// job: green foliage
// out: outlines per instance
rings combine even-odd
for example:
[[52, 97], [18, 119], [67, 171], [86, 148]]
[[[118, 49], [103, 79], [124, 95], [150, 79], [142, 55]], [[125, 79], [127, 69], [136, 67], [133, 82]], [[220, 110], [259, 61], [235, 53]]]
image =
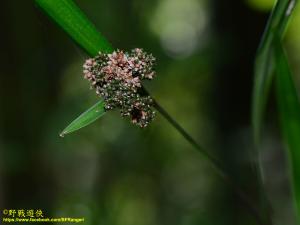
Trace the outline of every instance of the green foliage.
[[104, 53], [110, 53], [113, 49], [109, 42], [106, 39], [95, 27], [85, 15], [77, 6], [72, 0], [36, 0], [36, 3], [55, 21], [73, 38], [75, 42], [81, 46], [89, 55], [94, 56], [100, 51]]
[[[36, 3], [55, 21], [72, 37], [74, 41], [78, 44], [91, 56], [97, 55], [99, 51], [106, 53], [113, 51], [113, 49], [109, 42], [102, 35], [95, 27], [85, 15], [77, 6], [72, 0], [36, 0]], [[84, 127], [93, 122], [102, 116], [105, 112], [104, 108], [104, 104], [101, 99], [98, 103], [84, 113], [70, 124], [62, 133], [62, 135], [67, 134]]]
[[274, 72], [277, 74], [276, 85], [282, 128], [289, 149], [290, 161], [290, 167], [292, 171], [292, 178], [294, 186], [295, 198], [298, 208], [297, 213], [299, 219], [300, 213], [300, 184], [299, 180], [300, 174], [299, 159], [300, 161], [300, 108], [299, 101], [295, 87], [285, 54], [281, 45], [281, 40], [283, 37], [288, 23], [296, 3], [296, 0], [278, 0], [273, 10], [259, 48], [257, 54], [255, 65], [255, 77], [253, 95], [252, 116], [252, 120], [254, 132], [254, 138], [256, 146], [259, 147], [261, 133], [264, 113], [269, 94], [269, 90], [271, 85]]
[[82, 114], [76, 119], [68, 126], [64, 129], [60, 135], [62, 137], [67, 134], [71, 133], [80, 129], [90, 124], [102, 116], [105, 112], [104, 107], [104, 102], [102, 101], [100, 101], [97, 103], [85, 112]]
[[[255, 144], [258, 146], [262, 127], [262, 122], [266, 104], [269, 94], [270, 86], [275, 70], [277, 74], [277, 92], [282, 125], [285, 138], [289, 148], [294, 187], [298, 208], [300, 208], [300, 184], [299, 180], [300, 172], [300, 155], [299, 151], [300, 147], [300, 105], [288, 65], [287, 61], [281, 46], [280, 39], [282, 39], [295, 4], [297, 0], [278, 0], [273, 10], [257, 53], [255, 64], [255, 75], [253, 95], [252, 116], [252, 120], [254, 131]], [[51, 17], [91, 56], [95, 56], [100, 51], [107, 53], [112, 51], [113, 49], [109, 43], [71, 0], [36, 0], [36, 3]], [[91, 123], [100, 117], [105, 113], [103, 101], [100, 101], [75, 120], [62, 132], [61, 136], [75, 131]], [[201, 152], [203, 152], [210, 161], [219, 168], [218, 163], [197, 144], [162, 108], [157, 105], [156, 107], [183, 136]], [[224, 178], [228, 182], [234, 187], [235, 185], [234, 181], [228, 179], [227, 175], [220, 166], [220, 171]], [[240, 191], [244, 197], [243, 192], [238, 189], [238, 194]], [[297, 214], [300, 215], [299, 209]]]
[[259, 144], [260, 135], [262, 127], [262, 122], [264, 114], [266, 104], [269, 94], [270, 85], [272, 81], [272, 76], [274, 72], [275, 66], [273, 47], [274, 34], [278, 34], [280, 38], [282, 38], [286, 29], [288, 20], [290, 19], [293, 10], [297, 0], [278, 0], [272, 12], [270, 17], [262, 39], [256, 56], [254, 73], [255, 73], [253, 94], [252, 113], [252, 120], [254, 132], [254, 138], [257, 145]]
[[278, 101], [282, 130], [289, 152], [290, 165], [293, 184], [298, 217], [300, 219], [300, 156], [300, 103], [291, 73], [285, 53], [283, 49], [279, 38], [274, 42], [275, 48], [276, 70], [276, 85]]

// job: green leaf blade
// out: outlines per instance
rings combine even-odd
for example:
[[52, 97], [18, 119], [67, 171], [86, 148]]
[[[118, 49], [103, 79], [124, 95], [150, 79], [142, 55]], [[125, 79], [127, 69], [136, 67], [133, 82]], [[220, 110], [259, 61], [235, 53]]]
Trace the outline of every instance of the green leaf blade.
[[89, 20], [85, 15], [72, 0], [35, 0], [38, 6], [42, 8], [53, 20], [69, 34], [74, 41], [86, 51], [89, 55], [94, 56], [100, 51], [107, 53], [114, 51], [110, 43], [106, 39], [96, 28]]
[[85, 112], [82, 114], [69, 125], [61, 132], [60, 136], [63, 137], [67, 134], [73, 133], [74, 132], [90, 124], [98, 119], [105, 114], [104, 101], [101, 100]]
[[289, 20], [291, 16], [297, 0], [278, 0], [274, 8], [273, 9], [263, 36], [260, 45], [258, 49], [256, 58], [255, 62], [254, 75], [254, 82], [252, 102], [252, 120], [254, 139], [256, 146], [259, 146], [262, 127], [263, 119], [265, 113], [265, 109], [269, 95], [270, 87], [273, 79], [273, 75], [275, 67], [273, 48], [274, 34], [278, 35], [281, 38], [283, 38]]
[[[94, 25], [78, 7], [72, 0], [35, 0], [36, 4], [46, 12], [68, 35], [81, 47], [92, 57], [98, 54], [99, 51], [106, 53], [109, 53], [113, 51], [113, 47], [111, 45], [102, 34], [98, 31]], [[85, 112], [76, 119], [68, 126], [64, 129], [60, 135], [62, 137], [66, 135], [74, 132], [90, 124], [102, 116], [105, 112], [104, 105], [104, 101], [100, 101]]]
[[296, 205], [297, 210], [296, 211], [299, 222], [300, 222], [300, 103], [297, 91], [295, 87], [292, 75], [288, 63], [285, 53], [279, 39], [276, 42], [276, 87], [279, 111], [282, 130], [289, 154], [289, 161], [291, 172], [291, 178], [293, 183], [294, 197]]

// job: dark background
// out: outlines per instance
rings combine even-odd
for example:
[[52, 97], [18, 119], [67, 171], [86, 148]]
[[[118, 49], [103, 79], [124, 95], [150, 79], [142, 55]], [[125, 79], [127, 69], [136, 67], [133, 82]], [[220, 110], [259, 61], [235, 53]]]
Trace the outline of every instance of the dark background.
[[[120, 117], [118, 112], [110, 112], [93, 124], [65, 138], [59, 138], [59, 132], [82, 112], [98, 100], [94, 92], [89, 90], [89, 85], [82, 77], [82, 64], [87, 57], [64, 32], [36, 7], [33, 1], [4, 0], [0, 4], [1, 49], [0, 60], [0, 209], [42, 209], [45, 215], [53, 217], [85, 217], [85, 224], [128, 225], [211, 225], [256, 224], [237, 196], [219, 177], [209, 163], [198, 153], [159, 115], [148, 129], [139, 129]], [[256, 161], [252, 142], [250, 114], [254, 58], [273, 1], [259, 0], [229, 0], [225, 1], [191, 0], [127, 0], [76, 0], [81, 8], [116, 48], [128, 50], [140, 46], [158, 58], [157, 78], [145, 85], [170, 114], [191, 133], [194, 138], [220, 159], [260, 209], [257, 177], [252, 164]], [[276, 103], [271, 100], [267, 118], [267, 125], [261, 159], [264, 170], [265, 189], [272, 200], [275, 224], [294, 224], [288, 179], [285, 163], [285, 154], [282, 150], [277, 130]], [[296, 75], [300, 73], [300, 12], [298, 9], [287, 33], [286, 41], [291, 63]]]

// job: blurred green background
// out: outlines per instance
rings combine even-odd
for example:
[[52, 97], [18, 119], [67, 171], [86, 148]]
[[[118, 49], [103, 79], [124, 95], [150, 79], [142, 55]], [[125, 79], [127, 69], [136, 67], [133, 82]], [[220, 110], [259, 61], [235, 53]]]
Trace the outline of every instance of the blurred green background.
[[[218, 176], [207, 161], [197, 152], [159, 115], [149, 128], [141, 130], [120, 117], [118, 112], [110, 112], [93, 124], [64, 138], [59, 137], [60, 131], [82, 112], [99, 100], [93, 91], [89, 90], [89, 83], [82, 78], [82, 65], [87, 55], [73, 43], [67, 35], [36, 7], [33, 1], [4, 0], [0, 4], [1, 46], [0, 63], [0, 209], [42, 209], [46, 215], [54, 217], [85, 217], [84, 224], [127, 225], [231, 225], [235, 224], [250, 225], [255, 222], [237, 196]], [[225, 1], [209, 0], [78, 0], [76, 1], [98, 28], [116, 48], [128, 50], [140, 46], [158, 58], [156, 79], [145, 85], [162, 106], [204, 146], [215, 156], [219, 158], [259, 207], [258, 181], [253, 166], [255, 159], [251, 133], [250, 111], [254, 55], [273, 4], [273, 0], [229, 0]], [[261, 155], [265, 187], [272, 203], [275, 224], [295, 224], [290, 194], [289, 179], [285, 161], [286, 157], [279, 136], [275, 100], [270, 100], [263, 151]], [[292, 67], [300, 85], [300, 4], [287, 31], [286, 42]]]

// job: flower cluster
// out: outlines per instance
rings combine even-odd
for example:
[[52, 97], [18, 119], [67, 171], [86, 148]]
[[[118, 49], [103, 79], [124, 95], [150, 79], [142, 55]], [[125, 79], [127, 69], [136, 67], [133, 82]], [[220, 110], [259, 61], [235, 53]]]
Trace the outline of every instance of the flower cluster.
[[108, 110], [119, 108], [122, 116], [130, 117], [132, 122], [141, 127], [145, 127], [153, 120], [155, 113], [152, 108], [153, 102], [152, 98], [150, 96], [143, 94], [142, 87], [142, 80], [146, 79], [151, 80], [155, 75], [154, 69], [155, 59], [151, 54], [147, 54], [141, 49], [137, 48], [128, 53], [118, 50], [110, 54], [100, 53], [96, 57], [88, 59], [83, 66], [84, 78], [89, 80], [91, 83], [91, 87], [95, 89], [97, 94], [103, 98], [105, 102], [105, 109]]

